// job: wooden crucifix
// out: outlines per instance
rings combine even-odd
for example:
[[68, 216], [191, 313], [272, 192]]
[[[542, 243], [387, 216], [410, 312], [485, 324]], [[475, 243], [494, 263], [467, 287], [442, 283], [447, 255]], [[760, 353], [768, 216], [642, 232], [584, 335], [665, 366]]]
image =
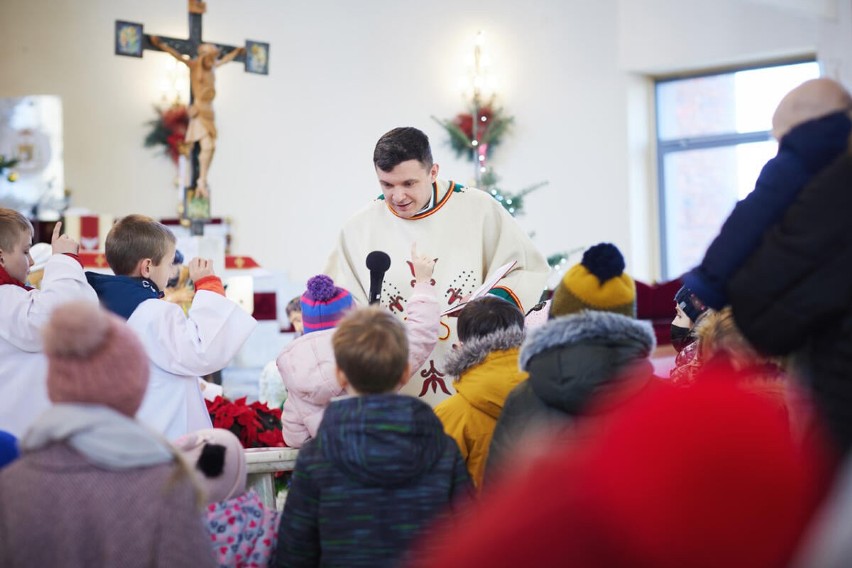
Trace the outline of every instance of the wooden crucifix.
[[189, 68], [191, 89], [188, 126], [185, 141], [192, 146], [190, 179], [185, 199], [184, 214], [188, 216], [189, 201], [192, 197], [209, 198], [208, 173], [215, 149], [217, 135], [212, 104], [215, 94], [215, 68], [231, 61], [244, 62], [246, 72], [268, 74], [269, 44], [247, 40], [245, 48], [202, 41], [202, 16], [206, 10], [206, 3], [198, 0], [188, 0], [189, 24], [189, 39], [163, 37], [143, 33], [143, 26], [132, 22], [116, 21], [116, 54], [141, 57], [143, 50], [156, 50], [166, 52]]

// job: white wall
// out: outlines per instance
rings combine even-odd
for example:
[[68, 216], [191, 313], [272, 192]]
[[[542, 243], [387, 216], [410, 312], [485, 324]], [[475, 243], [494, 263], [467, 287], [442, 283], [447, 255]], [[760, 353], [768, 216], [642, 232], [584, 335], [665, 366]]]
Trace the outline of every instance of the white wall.
[[[527, 197], [526, 215], [519, 220], [545, 254], [607, 240], [616, 243], [627, 255], [629, 269], [640, 278], [654, 277], [657, 264], [649, 85], [643, 75], [814, 51], [821, 16], [745, 0], [598, 0], [594, 2], [575, 0], [435, 0], [431, 2], [316, 0], [309, 2], [274, 0], [209, 0], [203, 26], [205, 39], [240, 45], [246, 39], [271, 42], [270, 76], [246, 75], [237, 63], [219, 69], [215, 104], [220, 138], [210, 175], [214, 214], [233, 218], [235, 252], [254, 256], [264, 265], [302, 279], [320, 271], [342, 221], [379, 192], [371, 162], [372, 147], [380, 134], [397, 125], [417, 125], [429, 134], [444, 175], [466, 183], [471, 176], [471, 165], [453, 159], [443, 131], [429, 116], [449, 118], [464, 108], [458, 89], [476, 30], [485, 30], [493, 68], [502, 81], [502, 102], [516, 120], [515, 131], [491, 159], [508, 191], [545, 179], [551, 184]], [[169, 56], [148, 51], [142, 60], [113, 56], [112, 32], [115, 19], [142, 22], [147, 33], [186, 37], [186, 3], [181, 0], [4, 0], [0, 31], [0, 97], [38, 93], [59, 94], [64, 100], [66, 178], [76, 204], [119, 215], [137, 211], [154, 216], [175, 216], [172, 164], [141, 145]]]

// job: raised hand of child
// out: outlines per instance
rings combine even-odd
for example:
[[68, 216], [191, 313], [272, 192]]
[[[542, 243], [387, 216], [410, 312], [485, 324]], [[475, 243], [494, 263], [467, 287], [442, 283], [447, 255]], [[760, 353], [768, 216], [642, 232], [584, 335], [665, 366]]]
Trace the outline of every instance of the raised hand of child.
[[213, 264], [212, 260], [203, 258], [196, 257], [191, 259], [188, 265], [189, 275], [193, 282], [197, 282], [205, 277], [215, 275], [213, 268]]
[[79, 243], [66, 234], [60, 235], [62, 225], [61, 221], [56, 223], [53, 232], [51, 241], [52, 251], [53, 254], [77, 254], [79, 250]]
[[434, 285], [432, 278], [435, 265], [437, 259], [434, 259], [425, 255], [419, 254], [416, 247], [416, 243], [413, 242], [411, 252], [411, 261], [415, 278], [418, 283], [428, 282]]

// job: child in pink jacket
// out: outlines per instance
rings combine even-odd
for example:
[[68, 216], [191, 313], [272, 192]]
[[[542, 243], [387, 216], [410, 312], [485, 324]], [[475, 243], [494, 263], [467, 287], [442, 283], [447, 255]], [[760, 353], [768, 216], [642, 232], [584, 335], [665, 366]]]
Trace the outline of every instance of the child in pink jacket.
[[[299, 448], [316, 435], [325, 409], [333, 398], [345, 395], [344, 391], [338, 384], [335, 373], [335, 361], [331, 340], [336, 324], [353, 305], [352, 297], [348, 291], [334, 286], [333, 282], [328, 276], [321, 275], [311, 278], [301, 299], [304, 334], [286, 346], [277, 359], [277, 366], [288, 392], [282, 413], [282, 430], [285, 443], [290, 447]], [[435, 263], [433, 259], [418, 254], [413, 247], [411, 262], [415, 278], [414, 292], [406, 306], [407, 317], [404, 321], [409, 342], [409, 362], [413, 370], [419, 369], [437, 344], [440, 325], [440, 311], [431, 278]]]

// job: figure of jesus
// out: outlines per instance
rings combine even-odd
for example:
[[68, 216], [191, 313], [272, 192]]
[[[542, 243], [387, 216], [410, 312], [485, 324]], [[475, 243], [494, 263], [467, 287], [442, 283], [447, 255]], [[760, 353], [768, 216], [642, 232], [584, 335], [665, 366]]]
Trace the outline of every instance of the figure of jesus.
[[188, 66], [190, 73], [190, 82], [193, 101], [189, 108], [189, 122], [185, 138], [188, 143], [198, 142], [200, 148], [199, 157], [199, 169], [196, 185], [196, 194], [200, 197], [208, 197], [207, 177], [214, 152], [217, 134], [212, 103], [215, 96], [215, 68], [229, 62], [246, 51], [242, 46], [219, 58], [220, 50], [215, 45], [206, 43], [199, 46], [197, 56], [193, 58], [187, 58], [156, 36], [151, 36], [150, 40], [153, 45]]

